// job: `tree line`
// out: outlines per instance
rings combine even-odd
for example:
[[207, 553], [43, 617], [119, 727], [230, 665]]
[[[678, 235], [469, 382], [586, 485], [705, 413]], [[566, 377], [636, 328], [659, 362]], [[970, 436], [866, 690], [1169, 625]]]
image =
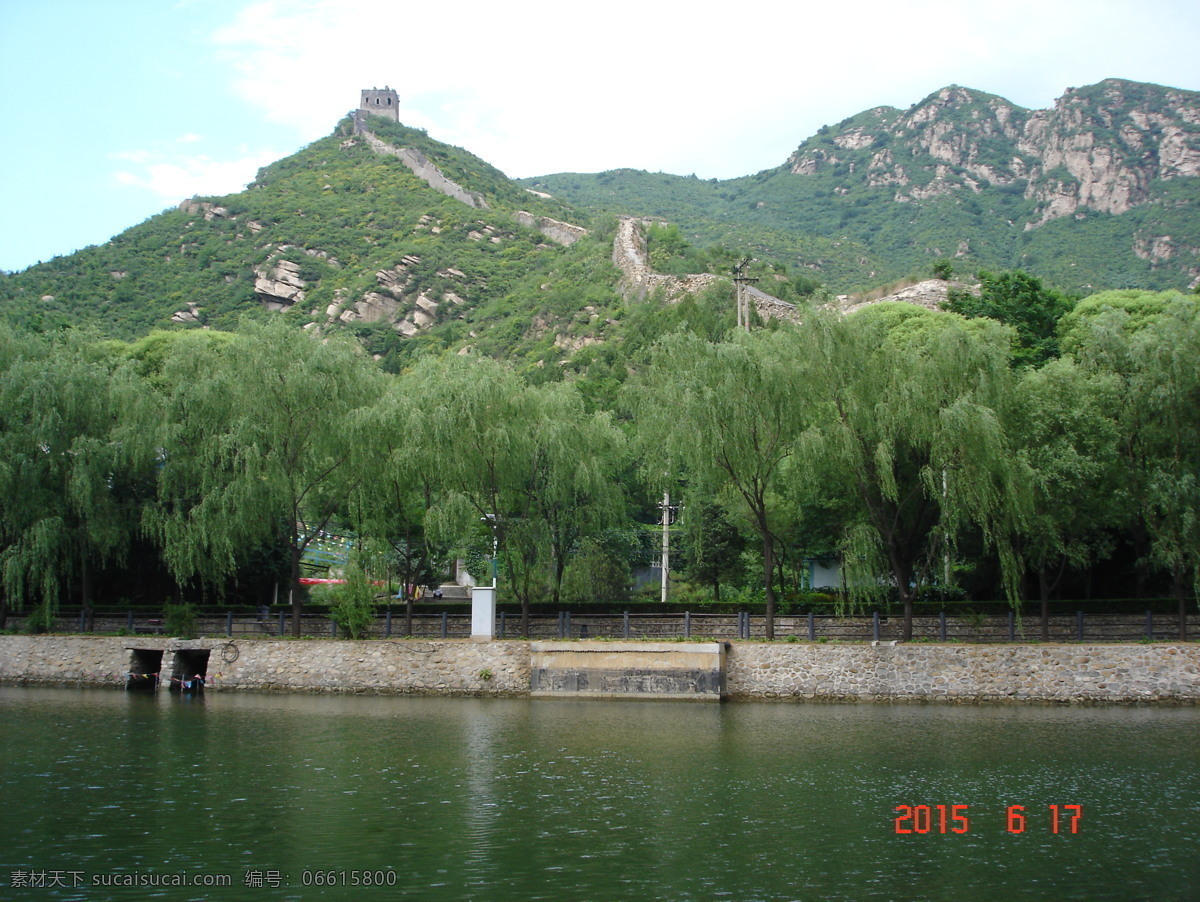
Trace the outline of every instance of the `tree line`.
[[181, 600], [223, 596], [260, 599], [277, 584], [299, 636], [306, 591], [298, 582], [305, 553], [324, 532], [347, 531], [356, 536], [359, 571], [384, 559], [398, 583], [436, 582], [439, 563], [458, 556], [485, 580], [495, 554], [502, 600], [520, 603], [525, 633], [533, 603], [623, 597], [663, 490], [682, 500], [680, 572], [695, 589], [765, 603], [769, 636], [779, 606], [805, 599], [807, 560], [836, 557], [843, 577], [838, 609], [896, 604], [910, 638], [915, 603], [928, 597], [1039, 599], [1045, 632], [1048, 602], [1067, 585], [1140, 596], [1168, 592], [1177, 602], [1181, 638], [1200, 577], [1200, 316], [1196, 298], [1173, 293], [1106, 292], [1071, 305], [1020, 273], [985, 278], [979, 301], [957, 298], [960, 313], [881, 303], [845, 318], [810, 309], [802, 323], [735, 333], [698, 312], [625, 361], [609, 361], [595, 386], [587, 371], [518, 372], [501, 361], [475, 355], [426, 355], [399, 374], [387, 373], [351, 339], [310, 334], [283, 321], [247, 324], [238, 330], [159, 332], [127, 344], [69, 332], [49, 337], [0, 326], [0, 579], [4, 606], [31, 610], [30, 622], [47, 624], [60, 604], [79, 602], [87, 615], [135, 590]]

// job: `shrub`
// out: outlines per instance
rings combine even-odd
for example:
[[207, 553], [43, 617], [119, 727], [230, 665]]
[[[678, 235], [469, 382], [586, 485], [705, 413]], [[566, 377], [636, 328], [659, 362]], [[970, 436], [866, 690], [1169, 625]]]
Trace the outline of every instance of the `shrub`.
[[54, 624], [54, 611], [48, 603], [42, 601], [33, 608], [24, 623], [24, 632], [32, 634], [40, 634], [52, 631]]
[[561, 595], [564, 602], [574, 604], [597, 602], [616, 603], [627, 601], [629, 594], [629, 574], [627, 565], [594, 540], [588, 539], [583, 542], [579, 553], [570, 562], [564, 575]]
[[174, 604], [169, 602], [164, 605], [164, 627], [167, 635], [179, 638], [195, 638], [197, 634], [196, 619], [196, 607], [190, 603], [184, 603]]
[[347, 636], [352, 639], [364, 638], [368, 633], [375, 616], [376, 608], [374, 589], [361, 568], [352, 565], [346, 568], [345, 576], [347, 581], [333, 592], [333, 598], [330, 608], [330, 617]]

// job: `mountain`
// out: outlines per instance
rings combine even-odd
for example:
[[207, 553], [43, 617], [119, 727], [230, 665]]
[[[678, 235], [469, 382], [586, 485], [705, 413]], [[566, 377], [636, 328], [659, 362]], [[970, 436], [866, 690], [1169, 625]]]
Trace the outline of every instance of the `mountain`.
[[[1200, 220], [1196, 200], [1200, 162], [1200, 94], [1113, 79], [1066, 93], [1050, 111], [1026, 111], [1000, 98], [952, 85], [904, 111], [878, 107], [818, 131], [777, 168], [727, 182], [625, 170], [590, 175], [560, 174], [515, 182], [478, 157], [390, 119], [359, 112], [341, 121], [331, 135], [263, 169], [246, 191], [221, 197], [192, 198], [100, 245], [0, 278], [0, 317], [42, 331], [78, 324], [127, 340], [163, 327], [233, 327], [242, 317], [284, 315], [308, 330], [349, 330], [390, 367], [427, 350], [470, 351], [513, 358], [528, 367], [587, 366], [600, 355], [616, 373], [621, 363], [587, 347], [603, 342], [642, 343], [673, 316], [697, 317], [732, 310], [731, 268], [748, 255], [755, 259], [744, 274], [758, 283], [750, 298], [762, 317], [789, 317], [813, 291], [878, 289], [890, 282], [928, 273], [933, 262], [949, 259], [957, 276], [987, 269], [1025, 269], [1062, 289], [1182, 288], [1200, 278]], [[671, 300], [704, 291], [709, 312], [672, 312], [652, 328], [640, 299], [656, 292]], [[646, 227], [644, 217], [669, 222]]]
[[958, 270], [1024, 268], [1063, 288], [1083, 292], [1104, 287], [1182, 288], [1200, 279], [1200, 210], [1197, 205], [1200, 169], [1200, 93], [1113, 79], [1066, 92], [1051, 110], [1028, 111], [994, 95], [956, 86], [945, 87], [904, 111], [884, 106], [862, 112], [805, 140], [782, 166], [747, 177], [722, 181], [620, 170], [592, 175], [565, 173], [523, 180], [523, 184], [596, 211], [662, 218], [677, 223], [690, 240], [741, 248], [806, 268], [835, 290], [866, 289], [892, 279], [923, 272], [938, 258], [953, 259]]
[[125, 339], [174, 324], [231, 327], [243, 316], [277, 313], [294, 317], [299, 327], [351, 329], [377, 354], [406, 356], [420, 349], [477, 345], [483, 352], [511, 352], [527, 338], [521, 350], [545, 354], [559, 335], [548, 324], [539, 332], [531, 323], [546, 310], [563, 312], [567, 328], [583, 307], [608, 308], [621, 302], [612, 289], [618, 274], [611, 262], [611, 236], [594, 237], [589, 215], [520, 187], [478, 157], [383, 117], [347, 117], [331, 135], [261, 170], [246, 191], [222, 197], [193, 198], [118, 235], [113, 240], [0, 279], [0, 316], [41, 330], [82, 324]]

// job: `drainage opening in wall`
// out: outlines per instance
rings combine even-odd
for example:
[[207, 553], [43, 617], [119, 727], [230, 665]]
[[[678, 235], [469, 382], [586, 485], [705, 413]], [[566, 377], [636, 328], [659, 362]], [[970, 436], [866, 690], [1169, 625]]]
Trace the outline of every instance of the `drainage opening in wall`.
[[181, 649], [175, 650], [169, 688], [173, 692], [192, 693], [202, 692], [206, 681], [210, 649]]
[[163, 654], [163, 649], [147, 649], [129, 648], [130, 658], [125, 687], [127, 691], [139, 691], [152, 692], [156, 690], [159, 683]]

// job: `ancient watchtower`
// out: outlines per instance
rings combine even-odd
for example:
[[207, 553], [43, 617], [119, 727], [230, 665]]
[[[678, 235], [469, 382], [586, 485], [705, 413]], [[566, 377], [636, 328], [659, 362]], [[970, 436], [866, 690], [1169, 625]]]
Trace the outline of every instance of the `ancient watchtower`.
[[399, 122], [398, 93], [389, 87], [382, 89], [375, 88], [362, 90], [359, 110], [363, 112], [386, 117]]

